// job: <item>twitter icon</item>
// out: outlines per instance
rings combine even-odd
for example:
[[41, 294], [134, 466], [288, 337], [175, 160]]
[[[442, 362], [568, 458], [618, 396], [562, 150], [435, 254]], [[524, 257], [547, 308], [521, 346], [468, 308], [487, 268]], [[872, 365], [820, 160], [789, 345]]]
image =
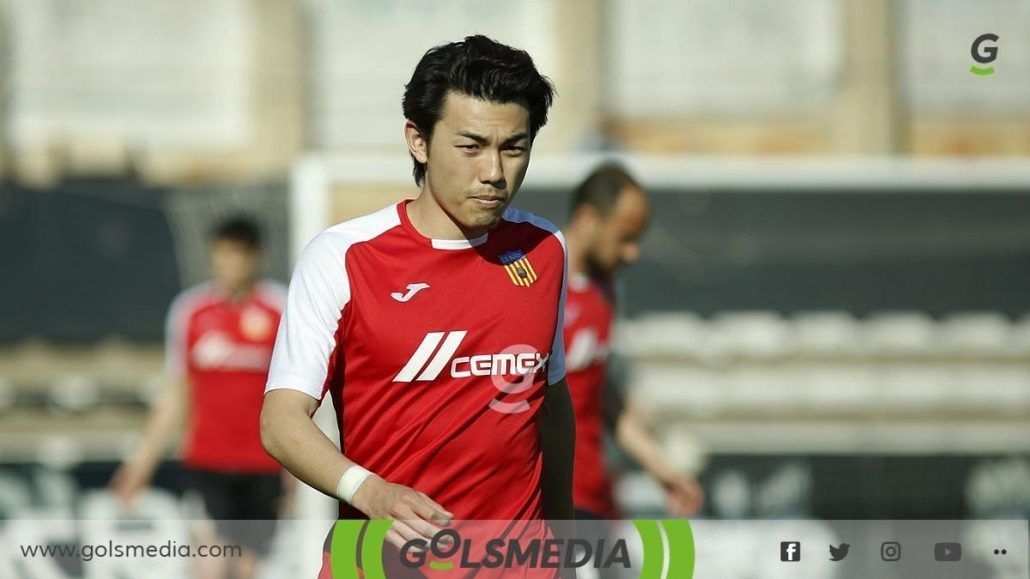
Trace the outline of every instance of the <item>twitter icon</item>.
[[850, 546], [848, 543], [843, 543], [838, 546], [831, 545], [829, 546], [830, 558], [833, 561], [840, 561], [844, 559], [848, 554]]

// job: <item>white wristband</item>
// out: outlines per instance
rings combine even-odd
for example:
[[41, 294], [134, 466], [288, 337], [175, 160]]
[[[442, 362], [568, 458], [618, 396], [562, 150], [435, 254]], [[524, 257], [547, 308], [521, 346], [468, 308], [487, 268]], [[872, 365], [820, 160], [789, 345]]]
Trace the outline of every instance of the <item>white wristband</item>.
[[354, 495], [367, 478], [374, 475], [373, 473], [356, 464], [346, 469], [338, 483], [336, 491], [336, 496], [341, 500], [350, 504]]

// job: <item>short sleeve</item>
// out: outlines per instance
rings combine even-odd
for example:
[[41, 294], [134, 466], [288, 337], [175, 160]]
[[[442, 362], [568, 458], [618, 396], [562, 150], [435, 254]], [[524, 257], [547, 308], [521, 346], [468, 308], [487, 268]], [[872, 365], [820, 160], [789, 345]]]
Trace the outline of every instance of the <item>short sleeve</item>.
[[165, 371], [169, 377], [178, 379], [187, 376], [187, 360], [188, 350], [187, 345], [188, 327], [190, 312], [187, 306], [187, 294], [183, 293], [176, 297], [170, 306], [166, 317], [164, 330], [165, 346]]
[[288, 293], [287, 287], [283, 284], [275, 280], [267, 279], [261, 281], [259, 285], [259, 289], [264, 302], [278, 313], [281, 314], [285, 306]]
[[566, 374], [566, 365], [564, 345], [564, 316], [566, 299], [568, 272], [568, 259], [566, 243], [563, 234], [556, 230], [554, 234], [560, 243], [562, 252], [562, 280], [558, 304], [555, 329], [548, 365], [548, 385], [554, 385], [563, 379]]
[[295, 268], [288, 288], [285, 305], [278, 330], [265, 391], [286, 388], [298, 390], [318, 399], [323, 397], [328, 379], [331, 357], [337, 346], [337, 331], [343, 311], [350, 298], [349, 280], [346, 273], [345, 258], [348, 244], [345, 236], [329, 231], [317, 235], [303, 251]]

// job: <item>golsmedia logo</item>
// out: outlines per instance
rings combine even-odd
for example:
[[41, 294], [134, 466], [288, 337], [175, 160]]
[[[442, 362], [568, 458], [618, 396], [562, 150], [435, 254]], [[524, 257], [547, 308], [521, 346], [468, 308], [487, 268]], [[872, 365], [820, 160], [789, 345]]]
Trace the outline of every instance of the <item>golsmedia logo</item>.
[[[971, 55], [975, 62], [982, 65], [991, 65], [997, 58], [999, 48], [996, 44], [999, 39], [998, 35], [991, 33], [986, 33], [977, 37], [973, 42], [970, 49]], [[981, 67], [973, 64], [970, 68], [970, 72], [979, 76], [988, 76], [994, 74], [994, 66]]]
[[423, 539], [410, 540], [403, 545], [400, 554], [402, 564], [410, 569], [425, 566], [430, 555], [435, 559], [429, 562], [429, 568], [439, 571], [453, 569], [502, 568], [509, 569], [519, 567], [554, 569], [561, 567], [578, 568], [593, 563], [593, 567], [608, 569], [615, 567], [631, 569], [631, 562], [625, 539], [617, 539], [612, 546], [606, 546], [603, 539], [593, 542], [580, 539], [534, 539], [526, 540], [493, 538], [486, 541], [482, 556], [476, 560], [473, 542], [467, 538], [463, 540], [458, 530], [444, 529], [434, 535], [428, 543]]
[[[387, 532], [393, 522], [388, 520], [340, 520], [334, 526], [329, 557], [332, 578], [387, 579], [386, 569], [402, 567], [437, 574], [459, 569], [576, 569], [588, 567], [616, 570], [621, 576], [633, 576], [650, 579], [691, 579], [694, 567], [694, 543], [689, 521], [680, 519], [658, 520], [631, 520], [630, 535], [606, 539], [550, 538], [515, 539], [492, 536], [488, 533], [472, 532], [476, 539], [465, 537], [456, 529], [443, 529], [429, 540], [415, 539], [385, 551]], [[589, 524], [610, 525], [610, 521], [590, 521]], [[627, 536], [640, 544], [634, 549], [627, 540]], [[388, 557], [397, 557], [395, 562], [383, 561]], [[475, 528], [477, 522], [466, 521]]]

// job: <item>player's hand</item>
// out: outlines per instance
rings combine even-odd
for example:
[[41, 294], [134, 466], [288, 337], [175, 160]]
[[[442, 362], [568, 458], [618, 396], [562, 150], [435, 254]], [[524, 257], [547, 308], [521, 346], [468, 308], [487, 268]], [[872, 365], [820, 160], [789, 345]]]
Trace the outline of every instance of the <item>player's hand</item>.
[[677, 473], [666, 476], [659, 480], [666, 492], [667, 506], [670, 514], [676, 517], [685, 517], [693, 515], [699, 511], [704, 501], [704, 492], [699, 483], [689, 475]]
[[440, 530], [440, 526], [450, 525], [454, 515], [425, 494], [405, 486], [391, 483], [372, 475], [358, 489], [352, 498], [352, 505], [370, 518], [384, 520], [391, 519], [395, 521], [387, 532], [386, 539], [400, 549], [409, 540], [422, 539], [428, 542]]
[[128, 508], [132, 507], [140, 492], [150, 485], [153, 472], [153, 468], [136, 461], [128, 461], [121, 464], [112, 477], [108, 487], [114, 494], [123, 508]]

